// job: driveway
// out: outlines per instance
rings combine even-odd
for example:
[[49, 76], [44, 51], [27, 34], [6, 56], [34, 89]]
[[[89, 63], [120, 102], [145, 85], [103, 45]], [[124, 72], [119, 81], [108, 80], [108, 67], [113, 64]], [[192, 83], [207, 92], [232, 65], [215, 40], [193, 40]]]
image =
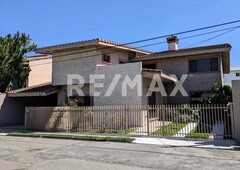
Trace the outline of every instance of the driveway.
[[130, 144], [122, 143], [100, 142], [78, 141], [71, 140], [53, 139], [29, 138], [4, 136], [0, 136], [0, 169], [49, 169], [53, 170], [58, 169], [95, 169], [99, 170], [114, 169], [170, 169], [239, 169], [240, 159], [240, 151], [209, 149], [192, 148], [178, 147], [167, 147], [156, 145]]

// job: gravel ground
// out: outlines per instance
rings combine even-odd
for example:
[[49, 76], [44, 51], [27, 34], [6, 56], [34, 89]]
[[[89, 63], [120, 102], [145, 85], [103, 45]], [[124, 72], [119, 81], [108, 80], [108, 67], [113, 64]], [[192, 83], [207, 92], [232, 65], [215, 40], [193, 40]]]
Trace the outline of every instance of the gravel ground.
[[51, 139], [19, 137], [0, 136], [0, 169], [6, 170], [11, 169], [32, 169], [36, 170], [41, 169], [49, 169], [53, 170], [58, 169], [98, 169], [96, 170], [116, 169], [173, 169], [239, 169], [240, 161], [240, 151], [195, 148], [175, 147], [167, 147], [156, 145], [130, 144], [124, 143], [100, 142], [77, 141], [73, 140]]

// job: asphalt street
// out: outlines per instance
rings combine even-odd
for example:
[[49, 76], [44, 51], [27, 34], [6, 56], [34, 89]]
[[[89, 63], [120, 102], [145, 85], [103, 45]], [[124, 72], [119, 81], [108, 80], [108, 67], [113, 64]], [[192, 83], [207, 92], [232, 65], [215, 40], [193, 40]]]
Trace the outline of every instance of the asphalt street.
[[124, 143], [102, 142], [77, 141], [75, 140], [51, 139], [21, 137], [0, 136], [0, 170], [15, 170], [30, 169], [28, 170], [48, 169], [52, 170], [59, 169], [69, 170], [76, 169], [83, 169], [110, 170], [114, 169], [118, 170], [133, 169], [139, 170], [144, 169], [205, 169], [203, 170], [212, 169], [239, 169], [240, 165], [240, 151], [198, 148], [188, 147], [168, 147], [156, 145], [130, 144]]

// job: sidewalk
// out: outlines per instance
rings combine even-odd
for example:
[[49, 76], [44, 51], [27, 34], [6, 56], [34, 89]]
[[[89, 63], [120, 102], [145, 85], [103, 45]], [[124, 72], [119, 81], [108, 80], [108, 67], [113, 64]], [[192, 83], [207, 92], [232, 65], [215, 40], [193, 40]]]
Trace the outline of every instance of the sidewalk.
[[240, 145], [237, 141], [233, 140], [226, 139], [224, 140], [220, 139], [216, 140], [212, 139], [203, 140], [199, 140], [180, 138], [168, 138], [150, 137], [146, 136], [142, 137], [117, 135], [107, 134], [93, 134], [79, 133], [59, 132], [45, 132], [41, 131], [37, 132], [29, 131], [24, 130], [22, 126], [17, 126], [15, 127], [8, 127], [0, 128], [0, 136], [6, 136], [12, 132], [30, 132], [34, 133], [55, 134], [68, 134], [80, 136], [110, 136], [115, 137], [113, 136], [120, 137], [131, 137], [137, 139], [131, 143], [140, 144], [157, 145], [169, 147], [195, 147], [199, 148], [218, 149], [227, 149], [229, 150], [240, 149]]
[[239, 149], [240, 146], [238, 142], [234, 140], [230, 140], [226, 139], [225, 140], [217, 139], [219, 140], [210, 139], [206, 140], [182, 139], [178, 138], [174, 139], [160, 138], [150, 138], [144, 137], [146, 138], [140, 137], [139, 137], [132, 143], [143, 144], [149, 144], [165, 146], [174, 147], [195, 147], [200, 148], [219, 149], [229, 149], [227, 150]]

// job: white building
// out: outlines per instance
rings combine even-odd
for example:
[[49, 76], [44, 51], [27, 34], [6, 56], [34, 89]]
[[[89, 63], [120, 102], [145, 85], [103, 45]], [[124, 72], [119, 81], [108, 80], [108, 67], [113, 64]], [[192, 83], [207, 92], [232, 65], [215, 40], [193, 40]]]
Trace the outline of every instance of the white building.
[[232, 80], [240, 80], [240, 67], [231, 67], [230, 73], [229, 74], [225, 74], [224, 79], [225, 85], [233, 86], [232, 85]]

